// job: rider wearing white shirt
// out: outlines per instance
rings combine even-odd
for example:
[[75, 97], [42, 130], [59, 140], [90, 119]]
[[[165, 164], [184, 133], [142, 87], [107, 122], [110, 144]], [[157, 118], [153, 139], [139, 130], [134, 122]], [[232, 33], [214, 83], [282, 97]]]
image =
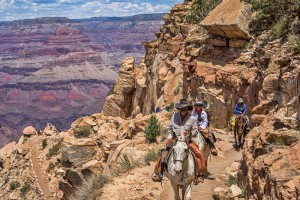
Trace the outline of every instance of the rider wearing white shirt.
[[199, 128], [204, 129], [206, 129], [208, 125], [208, 117], [206, 112], [201, 108], [203, 108], [203, 104], [202, 102], [198, 102], [194, 104], [195, 108], [193, 111], [191, 115], [197, 118], [198, 122], [198, 124]]

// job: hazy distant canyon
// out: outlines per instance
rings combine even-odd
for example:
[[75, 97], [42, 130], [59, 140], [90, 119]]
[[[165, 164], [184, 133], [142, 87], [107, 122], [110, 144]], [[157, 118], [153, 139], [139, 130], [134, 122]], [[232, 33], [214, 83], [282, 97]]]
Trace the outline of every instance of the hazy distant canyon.
[[65, 18], [42, 18], [27, 20], [21, 20], [9, 22], [0, 22], [0, 142], [0, 146], [18, 138], [23, 128], [29, 124], [41, 129], [45, 127], [46, 123], [50, 122], [60, 129], [67, 129], [73, 120], [84, 115], [100, 112], [107, 94], [118, 76], [118, 69], [122, 59], [127, 56], [133, 56], [139, 59], [145, 52], [140, 42], [152, 40], [162, 24], [162, 14], [140, 15], [131, 17], [115, 18], [95, 18], [79, 20], [72, 20]]

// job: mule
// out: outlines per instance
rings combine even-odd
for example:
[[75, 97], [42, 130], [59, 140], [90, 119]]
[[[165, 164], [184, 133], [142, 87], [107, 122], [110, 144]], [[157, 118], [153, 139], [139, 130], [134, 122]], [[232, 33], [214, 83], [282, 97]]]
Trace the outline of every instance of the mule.
[[[244, 140], [245, 137], [247, 132], [248, 119], [247, 116], [243, 115], [237, 115], [236, 118], [235, 125], [233, 129], [234, 132], [235, 144], [237, 148], [243, 148]], [[237, 142], [236, 136], [238, 136], [238, 140]]]
[[[190, 151], [186, 142], [187, 140], [183, 137], [179, 137], [179, 138], [170, 153], [167, 159], [167, 167], [165, 170], [165, 174], [170, 181], [174, 192], [174, 200], [180, 200], [180, 196], [182, 200], [190, 200], [191, 198], [192, 183], [196, 178], [196, 170], [195, 159], [191, 151]], [[180, 189], [182, 189], [182, 193], [180, 194]]]

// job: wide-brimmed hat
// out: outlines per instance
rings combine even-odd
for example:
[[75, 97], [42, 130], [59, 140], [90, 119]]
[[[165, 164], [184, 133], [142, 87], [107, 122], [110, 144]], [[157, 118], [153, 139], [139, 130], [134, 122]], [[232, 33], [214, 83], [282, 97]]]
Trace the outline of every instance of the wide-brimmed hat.
[[238, 101], [240, 103], [244, 103], [244, 101], [241, 97]]
[[190, 104], [186, 99], [182, 99], [178, 102], [180, 103], [175, 104], [175, 108], [178, 109], [184, 108], [186, 107], [189, 109], [187, 110], [192, 110], [193, 108], [192, 104], [191, 106]]
[[199, 106], [204, 107], [204, 102], [202, 101], [198, 101], [200, 102], [196, 102], [195, 101], [194, 106]]

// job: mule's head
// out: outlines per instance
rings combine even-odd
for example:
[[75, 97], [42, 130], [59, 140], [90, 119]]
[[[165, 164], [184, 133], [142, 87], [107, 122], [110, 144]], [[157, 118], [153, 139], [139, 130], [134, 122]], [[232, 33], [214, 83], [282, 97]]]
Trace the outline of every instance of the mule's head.
[[173, 153], [174, 165], [175, 165], [174, 169], [176, 173], [181, 173], [182, 171], [183, 166], [183, 162], [187, 159], [188, 153], [188, 147], [186, 143], [187, 142], [178, 141], [174, 147], [173, 148]]

